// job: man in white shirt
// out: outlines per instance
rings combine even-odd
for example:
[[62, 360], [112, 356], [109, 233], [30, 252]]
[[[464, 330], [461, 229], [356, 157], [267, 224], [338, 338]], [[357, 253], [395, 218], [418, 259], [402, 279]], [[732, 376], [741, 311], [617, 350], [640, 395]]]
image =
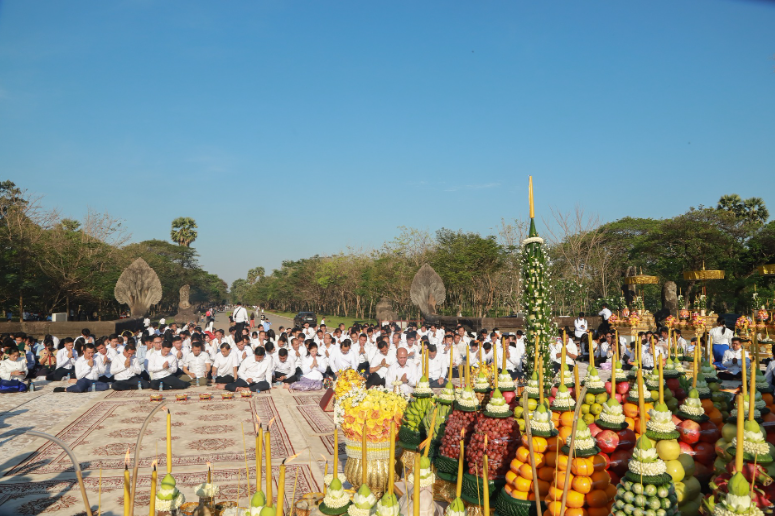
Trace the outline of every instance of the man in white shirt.
[[734, 333], [726, 327], [723, 317], [719, 317], [716, 322], [716, 326], [709, 331], [709, 337], [712, 338], [714, 362], [723, 363], [724, 356], [725, 352], [729, 349], [729, 345]]
[[436, 345], [432, 344], [428, 344], [428, 379], [431, 388], [441, 388], [446, 384], [448, 368], [448, 360], [444, 360], [444, 355], [438, 352]]
[[130, 342], [125, 345], [121, 354], [113, 358], [111, 365], [111, 369], [114, 381], [112, 385], [113, 390], [121, 391], [138, 389], [138, 384], [144, 389], [150, 389], [150, 383], [145, 380], [141, 377], [142, 368], [136, 356], [136, 346]]
[[95, 357], [97, 361], [100, 372], [99, 382], [110, 383], [114, 380], [112, 379], [111, 364], [112, 361], [108, 353], [107, 348], [104, 342], [100, 342], [95, 345], [96, 350]]
[[742, 349], [742, 340], [736, 336], [731, 339], [731, 349], [726, 350], [721, 364], [725, 370], [719, 369], [717, 373], [719, 379], [730, 380], [741, 379], [742, 375], [742, 360], [745, 359], [748, 372], [750, 369], [750, 360], [746, 351]]
[[192, 350], [183, 358], [181, 369], [184, 374], [179, 379], [192, 384], [203, 385], [207, 385], [207, 377], [210, 371], [211, 365], [211, 361], [209, 355], [202, 350], [202, 344], [199, 340], [192, 343]]
[[[550, 352], [556, 374], [561, 369], [562, 352], [562, 339], [563, 333], [560, 332], [559, 336], [553, 345], [550, 344]], [[575, 360], [578, 355], [578, 349], [572, 338], [568, 337], [565, 344], [566, 350], [566, 367], [568, 371], [573, 371], [575, 364]]]
[[[585, 342], [588, 329], [588, 321], [586, 320], [584, 312], [580, 312], [578, 317], [574, 321], [574, 332], [575, 338], [579, 340], [581, 346], [582, 354], [584, 354], [586, 346]], [[587, 351], [591, 353], [591, 350], [587, 350]]]
[[253, 354], [253, 350], [247, 344], [247, 340], [238, 337], [233, 347], [232, 351], [235, 355], [236, 362], [238, 366], [245, 360], [250, 358]]
[[369, 358], [369, 376], [366, 383], [366, 387], [377, 386], [385, 386], [385, 380], [388, 369], [395, 361], [395, 351], [392, 351], [386, 341], [380, 339], [377, 344], [377, 351]]
[[237, 305], [232, 314], [232, 319], [233, 319], [237, 335], [242, 335], [242, 329], [248, 325], [249, 319], [249, 315], [246, 308], [242, 306], [242, 302], [238, 302]]
[[[98, 380], [101, 374], [98, 362], [94, 357], [96, 350], [94, 344], [86, 343], [83, 349], [84, 354], [76, 361], [75, 370], [77, 381], [74, 385], [67, 387], [67, 392], [82, 393], [90, 390], [103, 391], [109, 388], [108, 384]], [[53, 392], [65, 392], [65, 387], [56, 387]]]
[[392, 390], [395, 384], [400, 383], [401, 392], [406, 395], [410, 395], [413, 391], [417, 381], [416, 372], [416, 368], [407, 364], [408, 354], [406, 348], [399, 348], [396, 353], [396, 362], [390, 366], [387, 372], [385, 382], [387, 388]]
[[77, 356], [74, 350], [74, 343], [72, 338], [66, 338], [62, 341], [64, 342], [64, 347], [56, 352], [56, 369], [47, 375], [47, 380], [52, 381], [59, 381], [70, 375], [71, 379], [74, 379], [74, 368], [77, 360]]
[[214, 384], [217, 389], [224, 389], [226, 384], [235, 383], [238, 373], [238, 369], [239, 363], [235, 353], [227, 342], [223, 342], [220, 347], [220, 351], [213, 361], [211, 369]]
[[338, 377], [349, 368], [357, 371], [358, 365], [358, 355], [351, 349], [351, 345], [349, 339], [346, 339], [341, 345], [339, 349], [329, 360], [329, 369]]
[[258, 392], [270, 390], [272, 386], [272, 379], [273, 371], [271, 360], [266, 360], [266, 353], [264, 347], [257, 347], [253, 356], [246, 359], [240, 365], [236, 382], [225, 385], [225, 389], [234, 392], [249, 390], [254, 392]]
[[279, 383], [292, 384], [298, 380], [296, 374], [294, 361], [290, 358], [287, 348], [280, 348], [277, 355], [277, 361], [273, 361], [273, 380], [275, 384]]
[[184, 389], [189, 388], [190, 384], [181, 380], [173, 375], [178, 371], [178, 363], [176, 357], [171, 353], [172, 347], [171, 342], [165, 341], [162, 345], [161, 351], [152, 355], [148, 361], [148, 369], [151, 379], [151, 389], [158, 390], [162, 387], [165, 389]]
[[612, 314], [611, 310], [609, 309], [607, 304], [603, 303], [602, 308], [598, 314], [603, 319], [597, 330], [601, 333], [606, 333], [610, 330], [610, 326], [608, 320]]

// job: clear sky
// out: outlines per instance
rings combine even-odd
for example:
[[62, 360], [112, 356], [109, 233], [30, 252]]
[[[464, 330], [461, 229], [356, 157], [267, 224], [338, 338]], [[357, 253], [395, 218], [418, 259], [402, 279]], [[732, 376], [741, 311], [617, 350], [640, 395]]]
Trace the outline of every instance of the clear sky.
[[173, 217], [192, 216], [199, 225], [198, 249], [203, 267], [231, 282], [252, 267], [277, 268], [283, 260], [337, 252], [350, 246], [368, 249], [394, 237], [402, 225], [434, 231], [441, 227], [489, 233], [501, 220], [527, 216], [527, 175], [534, 175], [538, 216], [547, 215], [549, 205], [571, 211], [577, 203], [607, 221], [625, 216], [668, 217], [700, 204], [713, 205], [724, 193], [763, 197], [775, 214], [775, 2], [717, 0], [655, 1], [282, 1], [11, 1], [0, 2], [0, 177], [45, 197], [43, 203], [77, 219], [90, 207], [125, 220], [134, 240], [168, 239]]

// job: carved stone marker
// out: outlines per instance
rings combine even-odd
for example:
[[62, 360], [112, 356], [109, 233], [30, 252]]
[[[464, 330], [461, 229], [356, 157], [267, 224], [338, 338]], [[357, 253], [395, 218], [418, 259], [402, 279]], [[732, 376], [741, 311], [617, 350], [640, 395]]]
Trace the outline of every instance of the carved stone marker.
[[129, 305], [130, 312], [133, 317], [142, 317], [147, 314], [151, 306], [158, 303], [162, 297], [162, 287], [156, 272], [141, 258], [137, 258], [130, 266], [125, 269], [119, 278], [114, 290], [115, 299], [120, 303]]
[[443, 282], [441, 278], [430, 265], [426, 263], [419, 269], [412, 282], [410, 290], [410, 296], [412, 301], [420, 310], [423, 315], [431, 315], [436, 314], [436, 306], [444, 302], [446, 295], [446, 291]]
[[190, 285], [184, 285], [179, 289], [180, 300], [178, 306], [178, 313], [175, 317], [175, 321], [179, 323], [183, 323], [192, 321], [196, 319], [196, 317], [189, 301], [190, 293]]
[[662, 293], [662, 308], [668, 311], [668, 315], [672, 315], [677, 316], [678, 307], [677, 286], [675, 282], [671, 281], [667, 281], [663, 284]]
[[377, 304], [375, 308], [376, 316], [379, 321], [393, 321], [397, 319], [395, 312], [393, 311], [391, 302], [387, 298], [382, 298]]
[[[626, 285], [626, 284], [622, 286], [623, 294], [625, 298], [627, 305], [632, 308], [635, 299], [636, 285]], [[625, 276], [634, 276], [638, 274], [636, 266], [629, 266], [626, 271]]]

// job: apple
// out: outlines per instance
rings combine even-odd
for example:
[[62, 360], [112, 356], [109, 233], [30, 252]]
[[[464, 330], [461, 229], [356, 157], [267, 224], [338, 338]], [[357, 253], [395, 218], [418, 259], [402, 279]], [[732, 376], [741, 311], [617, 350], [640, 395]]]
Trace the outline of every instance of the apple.
[[687, 499], [685, 491], [686, 490], [684, 482], [675, 482], [674, 485], [678, 503], [681, 504]]
[[684, 454], [688, 455], [693, 458], [695, 453], [693, 448], [692, 447], [692, 446], [685, 442], [679, 440], [679, 445], [681, 449], [681, 453]]
[[595, 419], [594, 415], [587, 413], [589, 414], [583, 414], [582, 419], [588, 426], [594, 423]]
[[707, 467], [711, 466], [716, 456], [714, 447], [712, 444], [704, 442], [699, 442], [694, 445], [694, 459], [696, 463], [701, 464]]
[[552, 397], [556, 397], [558, 390], [558, 388], [559, 387], [555, 386], [551, 388], [551, 395]]
[[593, 437], [597, 436], [596, 435], [602, 431], [602, 430], [599, 426], [594, 423], [588, 425], [588, 429], [589, 429], [592, 436]]
[[684, 486], [686, 499], [690, 500], [694, 500], [701, 492], [701, 486], [699, 480], [694, 476], [685, 478], [683, 482]]
[[528, 400], [528, 407], [530, 411], [534, 411], [536, 409], [538, 402], [538, 400], [531, 398], [529, 399]]
[[737, 435], [737, 427], [735, 424], [727, 423], [721, 429], [722, 438], [728, 442], [731, 442]]
[[608, 382], [605, 382], [605, 389], [608, 394], [610, 394], [612, 389], [612, 384], [610, 381], [606, 381]]
[[596, 403], [602, 404], [606, 402], [608, 399], [609, 398], [607, 394], [603, 393], [596, 395]]
[[718, 439], [714, 445], [714, 450], [717, 456], [724, 459], [726, 463], [732, 459], [731, 455], [726, 451], [731, 444], [723, 438]]
[[582, 414], [586, 414], [590, 412], [590, 405], [585, 403], [583, 405], [582, 403], [580, 410]]
[[614, 396], [619, 404], [620, 404], [624, 403], [625, 399], [625, 397], [623, 394], [617, 393]]
[[626, 382], [619, 382], [616, 387], [617, 393], [621, 394], [619, 395], [624, 395], [628, 393], [630, 389], [630, 384]]
[[619, 444], [619, 437], [613, 430], [604, 429], [595, 437], [597, 444], [601, 451], [605, 453], [610, 453], [614, 452], [617, 448]]
[[626, 473], [628, 469], [628, 463], [632, 456], [632, 450], [618, 450], [610, 455], [610, 463], [609, 470], [614, 472], [618, 476], [620, 477]]
[[680, 434], [680, 438], [682, 442], [689, 444], [694, 444], [698, 442], [700, 437], [700, 425], [692, 420], [687, 420], [677, 425], [677, 429]]
[[598, 416], [602, 411], [603, 409], [601, 404], [600, 403], [596, 403], [592, 405], [589, 412], [595, 416]]
[[618, 432], [619, 440], [619, 450], [629, 450], [634, 448], [636, 441], [636, 436], [634, 431], [628, 428], [626, 428]]
[[674, 411], [678, 408], [679, 404], [677, 398], [672, 398], [666, 402], [667, 407], [672, 411]]
[[672, 399], [674, 399], [674, 395], [671, 393], [673, 392], [668, 389], [665, 389], [664, 392], [664, 398], [666, 402]]
[[686, 391], [680, 388], [676, 389], [673, 389], [673, 393], [677, 399], [681, 400], [686, 399], [687, 395]]
[[[662, 440], [657, 443], [656, 447], [658, 456], [664, 461], [673, 461], [677, 459], [681, 452], [680, 446], [676, 440]], [[675, 479], [675, 481], [680, 481], [680, 479]]]
[[709, 421], [700, 424], [700, 442], [710, 443], [714, 443], [721, 437], [721, 433], [713, 422]]
[[686, 477], [694, 476], [695, 472], [695, 463], [692, 457], [682, 452], [678, 457], [678, 461], [682, 463]]
[[652, 400], [658, 400], [659, 398], [659, 394], [658, 390], [650, 390]]
[[681, 462], [677, 460], [668, 460], [665, 464], [668, 474], [670, 474], [674, 482], [681, 482], [685, 476], [685, 472]]
[[681, 419], [675, 415], [672, 416], [672, 421], [676, 426], [680, 424], [682, 421], [682, 419]]
[[680, 382], [678, 378], [674, 378], [670, 379], [667, 379], [666, 382], [667, 387], [672, 391], [676, 392], [675, 391], [680, 388]]

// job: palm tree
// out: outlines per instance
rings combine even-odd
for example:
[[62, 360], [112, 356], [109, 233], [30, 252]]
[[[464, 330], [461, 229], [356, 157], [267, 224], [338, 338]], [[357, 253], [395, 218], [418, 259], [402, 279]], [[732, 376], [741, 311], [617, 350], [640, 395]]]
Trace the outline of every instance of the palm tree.
[[189, 247], [197, 237], [198, 233], [195, 229], [197, 225], [194, 219], [189, 217], [178, 217], [172, 221], [171, 239], [175, 242], [182, 246]]
[[769, 213], [762, 198], [754, 197], [744, 200], [745, 212], [745, 218], [750, 222], [757, 224], [765, 224], [769, 218]]
[[741, 197], [737, 194], [723, 195], [719, 200], [717, 207], [718, 210], [725, 210], [734, 213], [739, 218], [744, 216], [745, 209]]

